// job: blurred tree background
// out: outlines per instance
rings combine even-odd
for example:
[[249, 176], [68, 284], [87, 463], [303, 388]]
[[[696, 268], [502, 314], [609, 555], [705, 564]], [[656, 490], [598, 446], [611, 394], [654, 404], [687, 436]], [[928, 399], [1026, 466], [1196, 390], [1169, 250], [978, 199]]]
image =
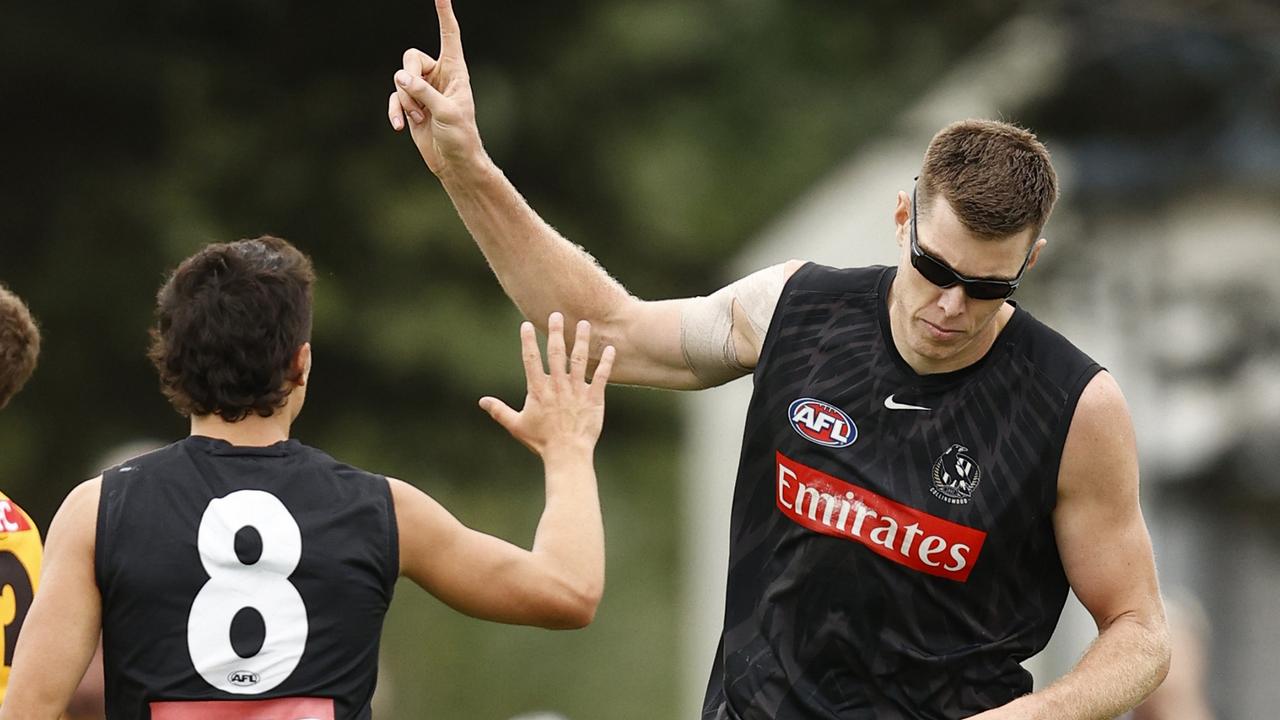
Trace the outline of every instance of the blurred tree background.
[[[5, 160], [0, 182], [0, 278], [30, 303], [46, 334], [41, 364], [31, 384], [0, 417], [0, 484], [44, 527], [73, 484], [98, 472], [109, 449], [143, 437], [168, 442], [187, 433], [186, 422], [167, 407], [144, 356], [154, 294], [166, 272], [203, 244], [270, 232], [289, 238], [314, 258], [318, 273], [313, 384], [295, 435], [349, 462], [416, 482], [470, 525], [528, 545], [543, 501], [539, 464], [474, 406], [483, 393], [518, 401], [524, 388], [517, 350], [517, 316], [408, 138], [390, 132], [384, 106], [404, 47], [438, 48], [434, 8], [425, 3], [172, 2], [10, 4], [0, 25], [0, 128]], [[723, 261], [816, 180], [893, 118], [929, 82], [1021, 5], [1007, 0], [898, 4], [800, 0], [478, 2], [457, 2], [486, 148], [545, 218], [596, 255], [637, 296], [653, 298], [706, 293], [724, 282]], [[384, 663], [398, 717], [499, 718], [538, 708], [558, 709], [574, 719], [674, 717], [678, 635], [676, 459], [681, 430], [672, 395], [620, 387], [612, 391], [599, 463], [608, 541], [608, 591], [595, 624], [584, 632], [556, 633], [486, 624], [460, 616], [413, 587], [401, 586], [384, 637]]]

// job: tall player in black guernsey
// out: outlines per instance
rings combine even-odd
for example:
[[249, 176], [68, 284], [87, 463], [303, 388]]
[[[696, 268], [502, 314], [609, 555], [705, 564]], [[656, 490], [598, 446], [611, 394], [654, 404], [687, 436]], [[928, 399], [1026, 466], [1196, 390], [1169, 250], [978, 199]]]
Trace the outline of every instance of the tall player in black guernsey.
[[103, 634], [107, 717], [113, 720], [368, 719], [376, 676], [379, 636], [396, 579], [404, 574], [448, 604], [478, 618], [556, 628], [579, 627], [591, 622], [603, 588], [603, 535], [592, 457], [603, 417], [603, 390], [611, 364], [611, 349], [590, 383], [584, 378], [590, 325], [580, 322], [571, 358], [567, 356], [561, 315], [550, 318], [545, 372], [531, 323], [521, 327], [522, 354], [528, 381], [526, 404], [519, 413], [493, 397], [482, 398], [481, 406], [544, 461], [548, 498], [531, 552], [463, 526], [436, 502], [408, 484], [351, 467], [289, 437], [310, 381], [311, 263], [281, 238], [265, 237], [206, 247], [180, 264], [159, 292], [151, 355], [168, 398], [191, 422], [191, 436], [160, 450], [130, 460], [73, 489], [49, 529], [43, 582], [18, 645], [10, 690], [0, 718], [57, 719]]
[[[530, 320], [554, 307], [584, 319], [620, 351], [616, 382], [695, 390], [754, 372], [755, 390], [746, 423], [733, 507], [724, 629], [703, 707], [703, 719], [1112, 718], [1150, 692], [1167, 669], [1168, 641], [1148, 535], [1138, 506], [1136, 449], [1126, 405], [1111, 375], [1008, 298], [1036, 264], [1045, 241], [1039, 237], [1058, 192], [1047, 150], [1028, 132], [1004, 123], [969, 120], [942, 129], [927, 150], [914, 204], [910, 185], [884, 204], [900, 249], [898, 267], [837, 270], [793, 261], [761, 270], [706, 297], [646, 302], [632, 296], [587, 254], [540, 219], [488, 157], [480, 140], [456, 19], [447, 0], [437, 1], [443, 44], [438, 58], [410, 49], [393, 78], [387, 118], [395, 130], [407, 129], [428, 168], [437, 175], [505, 290]], [[1100, 636], [1070, 675], [1035, 693], [1019, 662], [1045, 646], [1070, 585], [1098, 621]]]

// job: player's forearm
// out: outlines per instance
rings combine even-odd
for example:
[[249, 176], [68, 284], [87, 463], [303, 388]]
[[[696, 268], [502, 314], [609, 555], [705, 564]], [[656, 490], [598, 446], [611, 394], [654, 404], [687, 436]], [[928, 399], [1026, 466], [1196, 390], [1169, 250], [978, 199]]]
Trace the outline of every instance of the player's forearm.
[[51, 583], [41, 587], [42, 597], [38, 593], [29, 613], [17, 647], [5, 702], [0, 707], [0, 719], [36, 720], [43, 718], [54, 720], [62, 715], [94, 652], [100, 627], [100, 616], [96, 604], [99, 600], [95, 592], [89, 599], [76, 598], [68, 599], [52, 597], [50, 590], [57, 591], [61, 583]]
[[631, 299], [627, 291], [602, 268], [588, 252], [564, 238], [533, 210], [497, 166], [485, 156], [441, 175], [441, 181], [467, 228], [476, 241], [505, 291], [525, 316], [544, 330], [546, 318], [553, 311], [564, 312], [569, 328], [578, 318], [590, 319], [596, 327], [596, 338], [600, 339], [613, 313]]
[[14, 700], [6, 702], [0, 709], [0, 720], [60, 720], [63, 711], [57, 707], [57, 702], [50, 697], [46, 696], [34, 698], [24, 695]]
[[547, 586], [563, 620], [562, 627], [582, 627], [592, 620], [603, 593], [604, 581], [604, 534], [591, 449], [572, 448], [546, 452], [544, 459], [546, 474], [546, 504], [535, 535], [533, 553], [542, 559]]
[[1016, 701], [1009, 706], [1031, 711], [1013, 716], [1040, 720], [1100, 720], [1114, 718], [1135, 706], [1158, 686], [1169, 670], [1170, 646], [1167, 628], [1162, 614], [1143, 619], [1132, 616], [1121, 616], [1103, 630], [1073, 670], [1043, 690]]

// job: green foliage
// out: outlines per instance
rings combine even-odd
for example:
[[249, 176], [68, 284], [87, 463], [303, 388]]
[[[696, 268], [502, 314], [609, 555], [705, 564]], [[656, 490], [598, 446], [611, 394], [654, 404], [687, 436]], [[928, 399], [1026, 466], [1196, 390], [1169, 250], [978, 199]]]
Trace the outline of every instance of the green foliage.
[[[205, 243], [270, 232], [289, 238], [313, 256], [318, 272], [314, 383], [296, 435], [351, 462], [417, 482], [474, 526], [527, 544], [541, 506], [540, 468], [473, 405], [482, 393], [518, 401], [523, 391], [516, 332], [519, 319], [409, 141], [388, 129], [384, 106], [403, 47], [437, 45], [431, 4], [184, 2], [90, 4], [30, 3], [9, 7], [0, 30], [0, 135], [5, 141], [5, 172], [0, 175], [0, 277], [31, 302], [47, 338], [38, 376], [0, 418], [0, 477], [43, 527], [74, 482], [95, 473], [107, 449], [138, 437], [175, 439], [186, 424], [167, 408], [144, 357], [153, 295], [167, 269]], [[629, 1], [478, 4], [457, 0], [488, 151], [549, 221], [587, 248], [642, 298], [704, 293], [724, 282], [723, 260], [903, 106], [1016, 3], [927, 3], [910, 19], [901, 5], [807, 0]], [[411, 587], [401, 587], [386, 639], [386, 660], [402, 716], [495, 718], [538, 707], [560, 708], [576, 718], [672, 718], [677, 668], [675, 452], [680, 426], [669, 394], [613, 390], [600, 457], [609, 544], [609, 590], [596, 625], [580, 633], [548, 633], [479, 623], [459, 616]]]

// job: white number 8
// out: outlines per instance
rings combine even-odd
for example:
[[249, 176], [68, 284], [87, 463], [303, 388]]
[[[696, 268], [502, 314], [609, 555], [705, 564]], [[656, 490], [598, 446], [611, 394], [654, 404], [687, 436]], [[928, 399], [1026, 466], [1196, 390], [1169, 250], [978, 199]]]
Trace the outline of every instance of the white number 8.
[[[305, 649], [308, 633], [306, 606], [294, 585], [288, 579], [301, 559], [301, 534], [297, 522], [277, 497], [265, 491], [241, 490], [210, 502], [201, 519], [197, 543], [201, 562], [210, 579], [196, 595], [188, 619], [188, 647], [195, 670], [211, 685], [227, 693], [250, 695], [269, 691], [287, 679], [296, 667]], [[260, 614], [266, 628], [262, 648], [250, 658], [242, 658], [232, 646], [230, 634], [233, 618], [244, 608], [252, 608]], [[242, 563], [235, 550], [235, 533], [249, 525], [260, 534], [262, 550], [260, 558], [253, 564]]]

